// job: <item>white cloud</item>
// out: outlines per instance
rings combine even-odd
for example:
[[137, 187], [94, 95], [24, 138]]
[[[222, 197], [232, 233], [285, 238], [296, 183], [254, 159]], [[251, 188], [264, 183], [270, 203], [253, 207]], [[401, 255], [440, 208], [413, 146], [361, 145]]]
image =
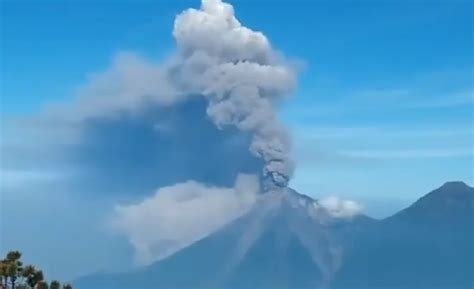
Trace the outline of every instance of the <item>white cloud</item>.
[[238, 176], [233, 188], [214, 187], [193, 181], [189, 181], [161, 188], [151, 197], [138, 204], [118, 206], [112, 224], [117, 231], [126, 235], [136, 250], [136, 259], [141, 264], [146, 264], [163, 258], [203, 238], [244, 214], [254, 203], [259, 190], [259, 182], [256, 176], [243, 174]]
[[377, 90], [367, 90], [353, 91], [342, 94], [336, 94], [330, 95], [329, 100], [324, 101], [320, 99], [315, 99], [313, 103], [303, 103], [303, 105], [296, 105], [287, 109], [286, 114], [305, 119], [311, 119], [317, 117], [325, 117], [338, 118], [342, 116], [357, 115], [364, 113], [377, 114], [384, 113], [388, 116], [397, 116], [401, 113], [425, 113], [431, 110], [442, 110], [462, 108], [471, 108], [474, 104], [474, 91], [471, 89], [454, 91], [449, 93], [442, 93], [426, 92], [415, 86], [411, 89]]
[[30, 170], [18, 170], [4, 169], [0, 168], [0, 189], [9, 188], [7, 189], [22, 187], [26, 185], [34, 186], [39, 183], [56, 182], [60, 179], [68, 176], [67, 172], [59, 172], [55, 171], [51, 172], [50, 171]]
[[329, 196], [318, 200], [318, 204], [326, 209], [332, 216], [340, 218], [350, 218], [355, 216], [361, 214], [363, 207], [358, 203], [354, 201], [341, 199], [335, 196]]
[[349, 150], [341, 151], [341, 153], [347, 156], [355, 158], [376, 159], [384, 160], [391, 159], [426, 159], [449, 158], [466, 157], [470, 157], [474, 156], [474, 150], [471, 148], [452, 148], [447, 149], [383, 149], [379, 150], [375, 149], [371, 149]]
[[474, 156], [472, 145], [474, 134], [472, 127], [468, 124], [455, 125], [447, 123], [441, 126], [432, 124], [426, 125], [412, 124], [407, 127], [388, 125], [352, 126], [327, 126], [309, 125], [294, 127], [293, 134], [295, 141], [294, 155], [298, 162], [299, 167], [308, 167], [347, 166], [372, 164], [379, 165], [387, 161], [401, 160], [432, 159], [467, 158]]

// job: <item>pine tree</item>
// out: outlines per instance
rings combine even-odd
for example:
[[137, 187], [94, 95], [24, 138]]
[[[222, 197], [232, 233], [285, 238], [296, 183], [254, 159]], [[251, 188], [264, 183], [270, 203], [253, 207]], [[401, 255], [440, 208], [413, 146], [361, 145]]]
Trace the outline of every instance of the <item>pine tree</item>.
[[[20, 260], [22, 255], [19, 251], [11, 251], [6, 255], [5, 259], [0, 259], [0, 289], [61, 289], [61, 284], [58, 281], [54, 280], [50, 283], [46, 282], [44, 278], [43, 272], [32, 265], [23, 266], [23, 262]], [[71, 285], [65, 284], [62, 289], [73, 289]]]

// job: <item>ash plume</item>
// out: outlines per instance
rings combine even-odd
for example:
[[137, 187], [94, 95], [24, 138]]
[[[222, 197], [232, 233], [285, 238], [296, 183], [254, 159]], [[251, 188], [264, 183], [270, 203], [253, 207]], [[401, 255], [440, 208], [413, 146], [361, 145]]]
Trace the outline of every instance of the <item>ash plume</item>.
[[[115, 229], [127, 237], [136, 250], [138, 260], [149, 262], [162, 258], [208, 235], [242, 215], [251, 207], [261, 191], [269, 191], [286, 187], [293, 173], [294, 165], [290, 157], [291, 141], [288, 133], [277, 117], [276, 107], [296, 86], [297, 72], [270, 43], [263, 34], [243, 26], [236, 18], [232, 6], [219, 0], [203, 0], [200, 9], [189, 9], [176, 16], [173, 32], [177, 50], [163, 62], [157, 63], [132, 52], [119, 52], [107, 70], [91, 75], [89, 82], [78, 90], [75, 100], [64, 103], [56, 103], [31, 118], [19, 120], [12, 124], [11, 131], [24, 133], [21, 144], [12, 143], [15, 139], [6, 137], [0, 144], [8, 153], [2, 164], [2, 169], [44, 171], [68, 175], [61, 181], [84, 195], [92, 195], [105, 204], [127, 202], [133, 205], [118, 205], [113, 217], [117, 218]], [[171, 206], [170, 215], [162, 210], [163, 203]], [[194, 196], [184, 204], [179, 196]], [[165, 197], [175, 193], [177, 198], [168, 202]], [[150, 233], [152, 227], [165, 228], [166, 233], [162, 230]], [[151, 192], [157, 192], [154, 198], [143, 198]], [[249, 181], [242, 181], [242, 175], [249, 176]], [[182, 216], [184, 207], [189, 213]], [[181, 230], [184, 226], [194, 230]], [[148, 218], [151, 211], [153, 218]]]
[[[277, 104], [295, 88], [297, 80], [297, 74], [294, 68], [273, 48], [264, 34], [252, 30], [242, 25], [236, 18], [232, 6], [219, 0], [203, 0], [200, 9], [189, 9], [176, 16], [173, 32], [177, 47], [175, 53], [161, 65], [148, 61], [133, 53], [120, 53], [116, 58], [112, 68], [104, 72], [93, 75], [91, 83], [81, 90], [79, 96], [73, 105], [51, 107], [47, 118], [60, 118], [64, 122], [88, 128], [89, 124], [106, 121], [115, 122], [126, 119], [143, 117], [151, 110], [160, 111], [170, 111], [196, 101], [206, 101], [205, 113], [207, 118], [219, 130], [228, 132], [238, 130], [238, 134], [251, 135], [249, 152], [264, 163], [262, 173], [265, 190], [287, 186], [294, 170], [294, 164], [290, 157], [291, 142], [287, 130], [280, 122], [275, 110]], [[155, 116], [150, 119], [147, 115], [146, 119], [155, 122], [151, 125], [157, 128], [165, 126]]]
[[179, 59], [170, 69], [170, 73], [179, 86], [187, 89], [186, 93], [202, 95], [208, 100], [207, 114], [216, 126], [222, 129], [234, 127], [242, 131], [252, 132], [253, 136], [250, 146], [251, 153], [264, 161], [263, 176], [266, 187], [286, 187], [294, 169], [293, 163], [289, 156], [291, 144], [287, 131], [279, 121], [274, 110], [275, 102], [291, 91], [296, 82], [296, 75], [294, 70], [280, 59], [264, 35], [243, 26], [236, 18], [232, 6], [219, 0], [203, 0], [201, 10], [189, 9], [176, 17], [173, 34], [177, 42]]

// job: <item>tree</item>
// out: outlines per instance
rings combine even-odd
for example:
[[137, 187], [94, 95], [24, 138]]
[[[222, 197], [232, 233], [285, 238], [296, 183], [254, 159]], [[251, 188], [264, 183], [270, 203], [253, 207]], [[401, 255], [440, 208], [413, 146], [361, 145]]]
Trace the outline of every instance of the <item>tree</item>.
[[48, 283], [44, 281], [40, 281], [36, 286], [36, 289], [49, 289]]
[[32, 288], [34, 288], [39, 282], [44, 280], [44, 278], [43, 274], [41, 270], [37, 270], [34, 266], [30, 265], [23, 267], [22, 274], [23, 279], [24, 277], [24, 283], [28, 286]]
[[6, 288], [7, 278], [8, 267], [7, 263], [4, 260], [0, 260], [0, 288]]
[[[59, 281], [54, 280], [49, 284], [45, 281], [44, 276], [42, 271], [31, 265], [23, 266], [21, 259], [22, 254], [18, 251], [11, 251], [6, 255], [5, 259], [0, 259], [0, 289], [62, 289]], [[72, 289], [71, 285], [65, 284], [62, 288], [65, 289]]]
[[61, 289], [61, 285], [57, 280], [53, 280], [50, 284], [49, 288], [52, 289]]
[[6, 282], [5, 287], [9, 286], [8, 285], [8, 280], [10, 281], [10, 285], [12, 289], [15, 289], [17, 284], [17, 280], [22, 270], [22, 262], [20, 261], [21, 255], [22, 254], [18, 251], [10, 251], [7, 255], [5, 261], [6, 265]]

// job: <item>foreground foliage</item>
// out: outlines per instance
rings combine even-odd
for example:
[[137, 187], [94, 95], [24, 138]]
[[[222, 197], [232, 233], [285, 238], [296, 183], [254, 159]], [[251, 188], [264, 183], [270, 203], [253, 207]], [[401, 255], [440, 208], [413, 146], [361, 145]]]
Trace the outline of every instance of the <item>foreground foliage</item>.
[[62, 284], [58, 281], [54, 280], [48, 283], [45, 279], [42, 271], [32, 265], [24, 265], [21, 259], [22, 254], [18, 251], [11, 251], [4, 257], [6, 258], [0, 260], [0, 289], [72, 289], [72, 286], [68, 284]]

